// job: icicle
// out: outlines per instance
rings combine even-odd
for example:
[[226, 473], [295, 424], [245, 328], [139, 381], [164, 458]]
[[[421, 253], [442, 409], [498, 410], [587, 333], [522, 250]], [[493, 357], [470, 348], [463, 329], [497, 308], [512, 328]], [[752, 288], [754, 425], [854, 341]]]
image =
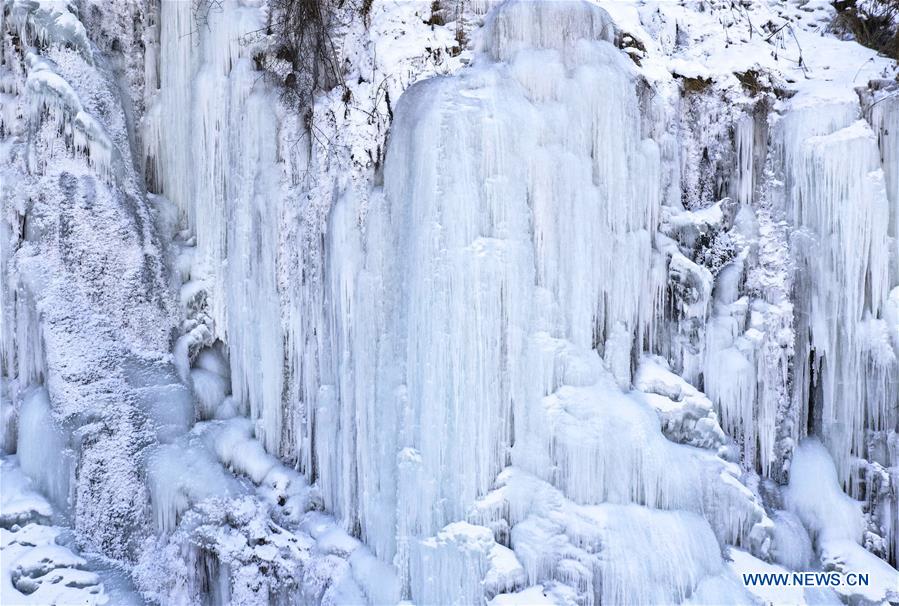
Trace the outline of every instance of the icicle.
[[20, 284], [16, 289], [14, 305], [9, 306], [15, 312], [8, 327], [9, 333], [6, 340], [5, 357], [10, 364], [15, 363], [15, 367], [6, 368], [8, 377], [16, 377], [20, 388], [40, 383], [46, 375], [41, 329], [36, 308], [33, 298], [26, 287]]
[[4, 10], [9, 12], [9, 19], [23, 44], [44, 46], [51, 45], [64, 45], [75, 49], [89, 64], [93, 63], [91, 44], [84, 26], [76, 15], [70, 12], [68, 3], [62, 2], [45, 2], [37, 3], [26, 0], [12, 0], [5, 3]]
[[49, 497], [56, 506], [66, 512], [70, 510], [75, 467], [73, 454], [69, 447], [65, 434], [60, 428], [52, 416], [49, 397], [46, 389], [42, 387], [34, 387], [24, 394], [18, 422], [18, 455], [22, 470], [33, 479], [37, 488]]
[[569, 51], [583, 40], [597, 40], [613, 41], [615, 30], [612, 22], [606, 11], [598, 11], [588, 2], [572, 2], [564, 4], [553, 2], [516, 1], [491, 14], [493, 18], [487, 32], [487, 51], [495, 61], [509, 61], [519, 50], [548, 49]]
[[[706, 577], [723, 573], [720, 548], [712, 531], [702, 518], [692, 513], [656, 511], [634, 505], [609, 505], [583, 506], [569, 500], [551, 486], [516, 468], [509, 468], [499, 478], [500, 488], [488, 498], [496, 495], [506, 503], [511, 525], [511, 546], [523, 566], [529, 584], [557, 582], [573, 589], [578, 604], [641, 604], [682, 602]], [[634, 545], [652, 544], [655, 551], [650, 557], [633, 557]]]
[[874, 95], [866, 109], [865, 113], [877, 137], [884, 173], [887, 197], [890, 201], [890, 228], [889, 233], [892, 239], [892, 284], [899, 284], [899, 89], [893, 87]]
[[[63, 133], [63, 140], [74, 153], [85, 158], [90, 166], [101, 176], [110, 181], [118, 180], [114, 165], [122, 159], [102, 124], [84, 110], [80, 99], [71, 85], [53, 70], [53, 64], [32, 53], [28, 53], [26, 57], [28, 72], [26, 83], [30, 129], [35, 133], [44, 121], [49, 121], [55, 129]], [[52, 148], [48, 154], [35, 160], [43, 165], [53, 156]]]
[[485, 593], [482, 579], [487, 575], [490, 551], [495, 545], [492, 533], [486, 528], [472, 525], [465, 522], [455, 522], [442, 529], [436, 536], [420, 541], [413, 557], [414, 564], [411, 572], [412, 584], [412, 596], [416, 603], [429, 604], [478, 604], [485, 602]]
[[744, 115], [737, 120], [735, 127], [736, 164], [734, 179], [734, 192], [737, 202], [748, 205], [752, 202], [755, 189], [755, 176], [754, 172], [755, 160], [755, 121], [751, 115]]

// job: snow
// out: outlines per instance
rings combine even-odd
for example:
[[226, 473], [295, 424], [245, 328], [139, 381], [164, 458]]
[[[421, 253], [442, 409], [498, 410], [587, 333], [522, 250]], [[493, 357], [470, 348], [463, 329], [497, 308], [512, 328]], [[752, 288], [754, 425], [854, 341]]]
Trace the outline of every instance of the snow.
[[161, 446], [151, 454], [147, 466], [148, 484], [157, 532], [162, 533], [169, 533], [175, 529], [180, 516], [187, 511], [192, 503], [215, 496], [229, 496], [241, 492], [239, 484], [222, 469], [208, 451], [189, 444], [185, 446], [173, 444]]
[[8, 604], [86, 604], [90, 606], [109, 603], [108, 597], [104, 595], [100, 581], [96, 574], [81, 569], [87, 562], [66, 548], [53, 544], [57, 531], [51, 527], [28, 525], [16, 531], [0, 529], [0, 541], [3, 557], [2, 600]]
[[641, 361], [634, 379], [634, 388], [647, 394], [643, 398], [656, 410], [660, 418], [662, 431], [669, 440], [698, 447], [718, 450], [728, 442], [719, 422], [710, 400], [682, 378], [672, 373], [663, 358], [645, 356]]
[[52, 507], [42, 495], [31, 487], [31, 481], [16, 464], [12, 456], [8, 459], [4, 457], [2, 467], [3, 473], [0, 477], [2, 484], [2, 495], [0, 495], [0, 512], [2, 512], [2, 523], [4, 528], [8, 528], [14, 525], [21, 525], [29, 520], [49, 519], [52, 514]]
[[487, 603], [491, 606], [550, 606], [556, 603], [546, 595], [542, 585], [536, 585], [518, 592], [499, 594]]
[[0, 455], [0, 550], [0, 601], [6, 604], [42, 606], [46, 604], [77, 604], [82, 605], [121, 604], [125, 606], [141, 603], [132, 585], [120, 572], [111, 569], [94, 557], [79, 555], [72, 544], [69, 530], [63, 527], [51, 525], [59, 516], [48, 501], [38, 493], [32, 481], [23, 473], [16, 455]]
[[843, 493], [839, 486], [838, 479], [834, 464], [826, 450], [820, 442], [813, 438], [807, 438], [795, 451], [792, 466], [791, 481], [784, 495], [787, 509], [794, 512], [809, 530], [816, 543], [824, 543], [835, 540], [860, 541], [863, 528], [861, 505]]
[[840, 586], [834, 589], [847, 601], [863, 599], [873, 602], [894, 601], [899, 597], [899, 587], [897, 570], [853, 541], [845, 540], [830, 540], [821, 544], [821, 560], [825, 569], [847, 573], [851, 572], [868, 574], [869, 584], [856, 587]]

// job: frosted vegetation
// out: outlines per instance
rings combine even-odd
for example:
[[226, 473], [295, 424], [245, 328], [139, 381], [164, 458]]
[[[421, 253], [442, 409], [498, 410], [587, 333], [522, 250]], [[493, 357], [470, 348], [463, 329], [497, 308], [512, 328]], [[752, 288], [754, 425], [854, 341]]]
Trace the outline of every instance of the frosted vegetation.
[[[7, 604], [578, 604], [881, 604], [899, 600], [899, 71], [889, 52], [899, 21], [890, 1], [760, 0], [609, 1], [157, 0], [147, 2], [2, 0], [0, 83], [0, 473], [0, 603]], [[868, 572], [866, 588], [745, 587], [741, 572]]]

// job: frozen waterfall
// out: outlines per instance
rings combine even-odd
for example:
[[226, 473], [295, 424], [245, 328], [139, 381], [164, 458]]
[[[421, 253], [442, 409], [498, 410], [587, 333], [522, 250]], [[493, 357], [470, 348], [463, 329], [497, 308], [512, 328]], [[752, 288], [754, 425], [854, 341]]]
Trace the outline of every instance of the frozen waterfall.
[[[899, 243], [899, 65], [856, 43], [828, 33], [837, 11], [829, 2], [600, 0], [408, 1], [153, 0], [142, 2], [3, 0], [0, 131], [0, 451], [3, 602], [387, 605], [885, 603], [899, 598]], [[746, 573], [869, 573], [867, 586], [759, 587], [746, 582]], [[281, 27], [310, 6], [303, 27], [288, 41]], [[290, 94], [310, 80], [309, 97]]]

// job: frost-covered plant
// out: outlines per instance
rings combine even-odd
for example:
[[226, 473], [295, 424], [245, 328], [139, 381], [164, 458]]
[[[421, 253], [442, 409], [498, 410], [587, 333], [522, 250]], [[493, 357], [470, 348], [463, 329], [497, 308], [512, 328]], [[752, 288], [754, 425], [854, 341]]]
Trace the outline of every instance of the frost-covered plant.
[[318, 90], [328, 90], [342, 81], [337, 49], [331, 32], [337, 26], [336, 19], [337, 11], [330, 0], [271, 0], [269, 21], [266, 30], [273, 44], [272, 54], [256, 58], [270, 72], [273, 64], [279, 62], [289, 64], [289, 71], [283, 78], [284, 95], [283, 100], [290, 107], [300, 110], [310, 107], [313, 93]]
[[223, 8], [223, 0], [192, 0], [192, 7], [193, 19], [195, 27], [199, 28], [203, 27], [208, 28], [210, 16], [211, 12], [220, 12]]
[[833, 3], [837, 13], [832, 24], [834, 31], [845, 36], [853, 38], [862, 45], [869, 47], [895, 59], [899, 59], [899, 0], [838, 0]]
[[709, 269], [713, 276], [715, 275], [736, 256], [737, 250], [729, 232], [701, 233], [696, 243], [695, 254], [695, 261]]

